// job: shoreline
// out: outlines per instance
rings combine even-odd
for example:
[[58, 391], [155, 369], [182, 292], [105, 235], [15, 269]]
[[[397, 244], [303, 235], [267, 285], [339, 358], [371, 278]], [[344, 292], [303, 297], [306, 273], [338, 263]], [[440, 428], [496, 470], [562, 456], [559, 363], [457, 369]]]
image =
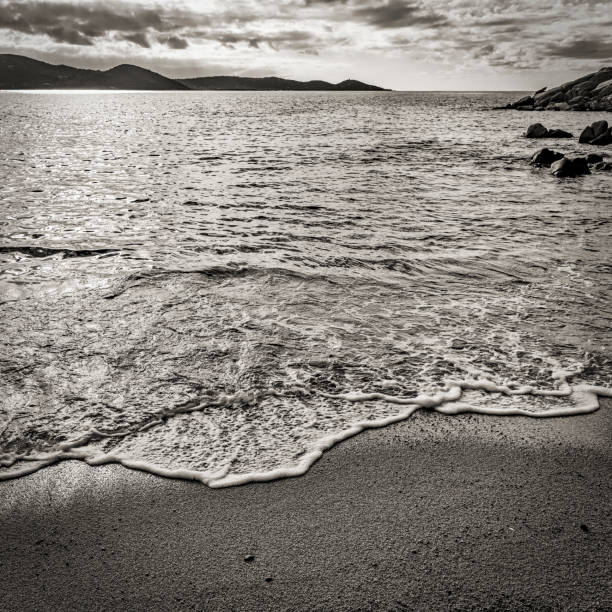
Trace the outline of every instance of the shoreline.
[[[352, 423], [349, 428], [322, 437], [312, 449], [308, 451], [296, 465], [264, 471], [239, 474], [228, 474], [227, 468], [214, 472], [204, 472], [181, 468], [174, 469], [162, 467], [144, 460], [114, 452], [93, 454], [80, 447], [97, 438], [122, 437], [134, 432], [130, 429], [119, 432], [103, 433], [95, 429], [58, 445], [61, 450], [31, 455], [0, 455], [6, 467], [19, 462], [27, 464], [11, 473], [0, 474], [0, 482], [25, 476], [66, 460], [80, 460], [91, 466], [110, 464], [119, 464], [127, 468], [169, 478], [200, 482], [212, 488], [220, 488], [238, 486], [256, 482], [267, 482], [302, 476], [321, 458], [324, 452], [364, 431], [385, 427], [408, 419], [419, 409], [432, 409], [440, 414], [452, 416], [465, 413], [495, 416], [526, 416], [532, 419], [545, 419], [588, 414], [599, 411], [602, 398], [612, 398], [612, 389], [582, 384], [571, 388], [567, 379], [571, 373], [563, 371], [553, 372], [553, 378], [560, 380], [560, 388], [551, 390], [538, 389], [531, 386], [512, 388], [485, 380], [451, 381], [446, 388], [433, 395], [421, 394], [417, 396], [406, 398], [378, 393], [351, 393], [336, 395], [322, 393], [323, 397], [340, 398], [350, 402], [359, 402], [382, 399], [390, 403], [405, 406], [402, 412], [375, 420], [363, 420]], [[547, 397], [576, 397], [575, 406], [556, 408], [539, 412], [518, 408], [482, 408], [459, 402], [465, 390], [479, 390], [511, 396], [529, 395]], [[188, 412], [196, 412], [208, 405], [200, 404], [185, 410], [181, 409], [171, 412], [171, 416]], [[226, 396], [221, 403], [234, 401], [232, 396]], [[150, 426], [149, 422], [136, 431], [142, 431]]]
[[68, 460], [28, 476], [0, 484], [0, 524], [6, 541], [0, 553], [0, 567], [9, 588], [0, 592], [2, 609], [208, 609], [274, 610], [433, 609], [609, 609], [612, 605], [612, 582], [608, 561], [612, 548], [609, 520], [612, 508], [610, 435], [612, 428], [607, 410], [612, 402], [605, 399], [600, 410], [589, 415], [542, 420], [466, 414], [452, 417], [419, 411], [408, 420], [351, 438], [327, 453], [302, 477], [214, 490], [199, 483], [167, 479], [115, 466], [92, 467]]

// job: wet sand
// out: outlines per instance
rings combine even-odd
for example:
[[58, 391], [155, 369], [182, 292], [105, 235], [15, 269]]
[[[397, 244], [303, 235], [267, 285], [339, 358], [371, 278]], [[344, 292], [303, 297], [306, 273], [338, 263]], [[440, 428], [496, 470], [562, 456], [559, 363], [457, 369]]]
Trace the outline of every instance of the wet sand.
[[330, 450], [304, 477], [213, 491], [198, 483], [165, 479], [115, 466], [89, 467], [71, 460], [21, 479], [0, 484], [1, 573], [0, 609], [7, 610], [153, 610], [403, 610], [510, 610], [525, 609], [612, 610], [611, 531], [612, 502], [611, 401], [607, 401], [596, 414], [548, 420], [467, 415], [448, 417], [422, 411], [404, 423], [362, 434]]

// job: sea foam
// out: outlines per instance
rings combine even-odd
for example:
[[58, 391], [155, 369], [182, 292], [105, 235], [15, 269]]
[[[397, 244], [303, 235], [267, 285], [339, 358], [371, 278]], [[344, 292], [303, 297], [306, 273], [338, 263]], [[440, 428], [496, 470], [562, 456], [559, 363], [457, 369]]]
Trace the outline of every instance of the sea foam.
[[[214, 471], [165, 468], [154, 463], [117, 452], [104, 453], [88, 448], [88, 443], [107, 438], [123, 438], [148, 429], [156, 423], [150, 423], [139, 429], [120, 432], [104, 432], [93, 429], [78, 438], [61, 443], [57, 451], [48, 453], [18, 454], [0, 454], [0, 465], [6, 468], [13, 468], [0, 473], [0, 480], [12, 479], [29, 474], [57, 462], [70, 459], [83, 461], [92, 466], [113, 463], [165, 477], [199, 481], [213, 488], [237, 486], [253, 482], [262, 482], [303, 475], [326, 451], [335, 445], [368, 429], [381, 428], [407, 419], [419, 409], [430, 409], [445, 415], [456, 415], [462, 413], [473, 413], [498, 416], [524, 416], [534, 418], [566, 417], [591, 413], [599, 408], [599, 397], [612, 397], [612, 389], [586, 385], [570, 386], [567, 380], [569, 373], [561, 371], [553, 374], [559, 382], [559, 389], [538, 389], [528, 386], [513, 388], [486, 380], [449, 381], [447, 388], [433, 395], [421, 394], [415, 397], [407, 398], [379, 393], [348, 393], [336, 395], [321, 393], [322, 396], [352, 403], [378, 401], [404, 406], [402, 410], [381, 419], [355, 421], [340, 431], [315, 439], [297, 463], [272, 469], [236, 474], [231, 471], [232, 461]], [[501, 408], [493, 406], [476, 406], [459, 402], [465, 390], [476, 390], [512, 396], [572, 397], [573, 405], [538, 412], [520, 408]], [[245, 398], [227, 397], [220, 401], [230, 405]], [[189, 412], [201, 411], [205, 406], [194, 406], [189, 408]], [[175, 414], [186, 412], [178, 410]]]

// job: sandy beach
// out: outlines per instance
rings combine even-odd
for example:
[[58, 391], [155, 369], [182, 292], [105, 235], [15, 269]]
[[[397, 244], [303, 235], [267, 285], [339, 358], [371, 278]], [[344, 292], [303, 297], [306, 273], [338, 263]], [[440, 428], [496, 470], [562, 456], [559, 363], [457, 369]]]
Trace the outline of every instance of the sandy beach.
[[366, 432], [330, 450], [304, 477], [214, 491], [196, 483], [161, 478], [115, 466], [91, 467], [75, 462], [65, 462], [19, 480], [1, 483], [0, 522], [2, 532], [0, 608], [4, 610], [193, 610], [518, 610], [611, 610], [612, 584], [609, 562], [612, 546], [610, 519], [612, 508], [609, 401], [597, 413], [575, 418], [537, 420], [466, 415], [451, 418], [421, 411], [408, 421], [380, 430]]

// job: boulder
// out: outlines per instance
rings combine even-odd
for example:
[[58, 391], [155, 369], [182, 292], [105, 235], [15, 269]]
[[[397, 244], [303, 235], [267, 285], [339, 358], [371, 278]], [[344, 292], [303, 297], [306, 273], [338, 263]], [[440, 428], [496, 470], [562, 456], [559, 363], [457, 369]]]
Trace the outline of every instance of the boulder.
[[573, 135], [570, 133], [560, 129], [550, 129], [552, 130], [548, 130], [547, 138], [573, 138]]
[[603, 161], [603, 157], [601, 155], [593, 153], [591, 153], [587, 155], [586, 160], [587, 158], [587, 163], [590, 165], [596, 164]]
[[523, 107], [533, 106], [534, 104], [534, 98], [531, 96], [525, 96], [511, 105], [513, 109], [514, 108]]
[[597, 171], [601, 171], [608, 172], [612, 171], [612, 163], [602, 161], [596, 164], [595, 163], [594, 169]]
[[585, 128], [582, 132], [579, 138], [579, 143], [593, 144], [602, 146], [612, 143], [612, 130], [609, 129], [608, 124], [606, 120], [601, 120], [593, 123]]
[[607, 132], [593, 139], [590, 144], [595, 145], [602, 146], [606, 146], [612, 144], [612, 129], [609, 129]]
[[586, 158], [580, 158], [580, 157], [571, 159], [564, 156], [563, 158], [553, 163], [551, 167], [551, 173], [559, 178], [564, 177], [573, 177], [590, 174]]
[[529, 126], [525, 134], [525, 138], [544, 138], [548, 135], [548, 131], [541, 123], [536, 123]]
[[531, 158], [529, 164], [540, 167], [549, 167], [555, 162], [563, 158], [565, 156], [559, 152], [553, 151], [547, 148], [543, 148], [536, 152]]
[[606, 120], [601, 120], [593, 123], [591, 127], [594, 133], [594, 138], [598, 137], [605, 134], [608, 130], [608, 124]]
[[524, 136], [527, 138], [573, 138], [573, 135], [570, 133], [560, 129], [553, 129], [549, 130], [539, 123], [537, 123], [529, 126]]
[[590, 143], [592, 139], [593, 141], [594, 135], [594, 134], [593, 130], [591, 126], [587, 126], [582, 132], [579, 137], [579, 143]]

